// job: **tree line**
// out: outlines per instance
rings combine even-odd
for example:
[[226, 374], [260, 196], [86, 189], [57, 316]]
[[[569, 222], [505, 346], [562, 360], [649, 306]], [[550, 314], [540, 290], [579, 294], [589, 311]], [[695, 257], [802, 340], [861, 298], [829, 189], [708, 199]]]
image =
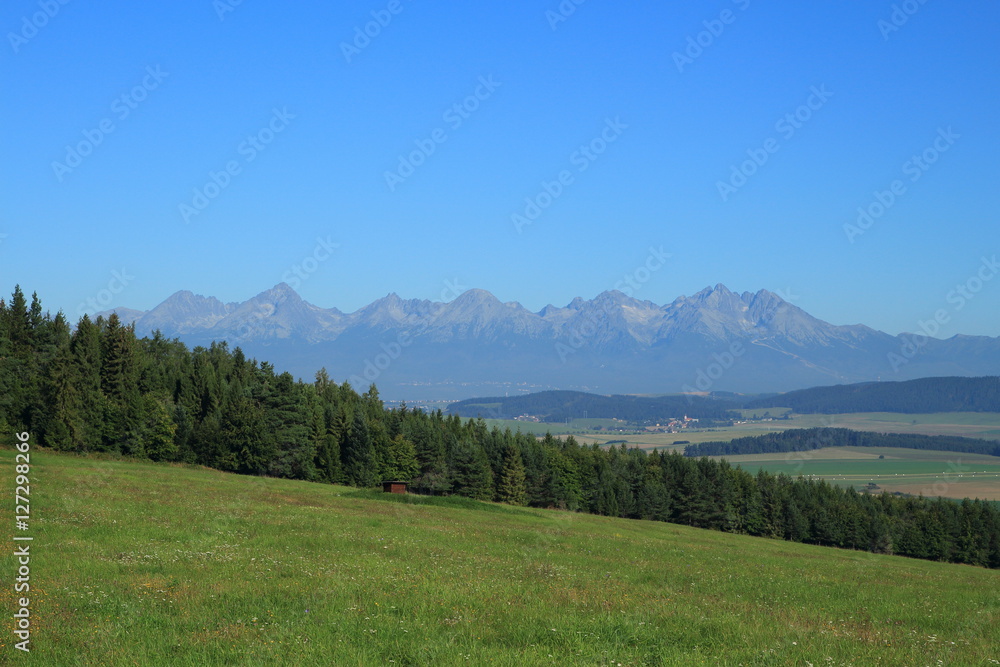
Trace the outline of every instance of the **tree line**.
[[716, 530], [1000, 568], [1000, 510], [982, 501], [955, 502], [857, 493], [818, 481], [760, 472], [756, 476], [722, 461], [616, 447], [582, 446], [573, 438], [557, 439], [488, 427], [484, 421], [402, 407], [386, 410], [374, 385], [360, 394], [346, 382], [338, 384], [322, 369], [311, 382], [300, 381], [221, 343], [189, 350], [183, 343], [157, 335], [137, 339], [133, 326], [123, 326], [116, 316], [80, 319], [73, 329], [63, 315], [44, 312], [36, 295], [29, 302], [18, 287], [8, 303], [0, 299], [0, 433], [9, 442], [14, 432], [28, 431], [39, 444], [66, 452], [106, 452], [144, 459], [195, 463], [230, 472], [370, 487], [385, 479], [407, 480], [419, 492], [452, 494], [512, 504], [670, 522]]
[[792, 452], [813, 450], [828, 447], [884, 447], [956, 452], [1000, 456], [1000, 441], [952, 436], [932, 436], [916, 434], [902, 434], [856, 431], [844, 428], [819, 427], [806, 429], [793, 429], [760, 435], [737, 438], [728, 442], [714, 441], [690, 445], [684, 447], [684, 455], [690, 457]]

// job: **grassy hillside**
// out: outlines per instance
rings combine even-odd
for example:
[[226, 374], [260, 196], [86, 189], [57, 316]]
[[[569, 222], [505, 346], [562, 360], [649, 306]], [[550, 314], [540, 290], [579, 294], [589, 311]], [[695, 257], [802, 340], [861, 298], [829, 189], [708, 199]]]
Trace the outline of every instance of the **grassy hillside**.
[[[48, 665], [79, 664], [201, 665], [225, 664], [450, 665], [597, 665], [722, 664], [726, 665], [993, 664], [1000, 641], [1000, 572], [696, 530], [668, 524], [621, 520], [447, 499], [390, 498], [374, 492], [291, 481], [242, 477], [197, 468], [91, 459], [36, 451], [32, 455], [32, 645], [36, 660]], [[11, 614], [6, 612], [0, 650], [5, 661], [14, 658]], [[14, 560], [5, 549], [1, 570], [13, 581]], [[12, 586], [1, 586], [4, 609], [14, 609]], [[1, 451], [0, 458], [12, 471], [13, 451]], [[13, 495], [13, 474], [7, 475], [7, 495]]]

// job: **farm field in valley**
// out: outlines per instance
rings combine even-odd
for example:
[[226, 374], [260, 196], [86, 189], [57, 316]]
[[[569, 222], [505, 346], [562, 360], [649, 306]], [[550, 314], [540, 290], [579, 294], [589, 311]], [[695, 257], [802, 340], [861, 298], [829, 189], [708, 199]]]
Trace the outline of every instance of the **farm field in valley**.
[[967, 497], [1000, 501], [1000, 457], [954, 452], [941, 452], [899, 448], [838, 447], [801, 452], [770, 454], [738, 455], [721, 457], [752, 472], [762, 469], [775, 473], [820, 477], [836, 484], [860, 489], [871, 483], [878, 486], [878, 490], [936, 497], [962, 498]]
[[[604, 665], [729, 665], [992, 664], [1000, 638], [999, 571], [748, 537], [667, 524], [498, 505], [457, 498], [400, 497], [346, 487], [233, 475], [196, 467], [64, 455], [32, 450], [32, 654], [47, 665], [105, 664]], [[4, 616], [0, 653], [5, 661], [15, 654], [11, 613]], [[0, 569], [15, 572], [12, 550], [4, 550]], [[3, 586], [3, 608], [13, 609], [13, 586]], [[2, 450], [0, 460], [12, 470], [14, 451]]]
[[791, 420], [793, 427], [808, 427], [826, 426], [848, 428], [855, 430], [933, 435], [950, 435], [966, 437], [1000, 440], [1000, 413], [971, 412], [914, 414], [898, 413], [877, 413], [853, 413], [833, 415], [794, 415]]
[[[619, 433], [593, 432], [592, 427], [598, 425], [606, 428], [623, 424], [609, 419], [575, 419], [567, 423], [538, 423], [509, 420], [486, 420], [488, 424], [539, 434], [549, 431], [554, 435], [572, 434], [580, 442], [604, 444], [607, 440], [625, 440], [630, 445], [646, 449], [676, 447], [672, 444], [678, 440], [686, 440], [692, 443], [715, 441], [728, 441], [735, 438], [758, 435], [795, 428], [834, 427], [865, 431], [935, 435], [947, 435], [1000, 440], [1000, 413], [941, 413], [919, 414], [895, 413], [849, 413], [836, 415], [794, 414], [788, 419], [738, 424], [723, 428], [684, 430], [678, 433]], [[762, 415], [766, 412], [776, 416], [786, 414], [787, 408], [771, 408], [767, 410], [742, 410], [745, 416]]]

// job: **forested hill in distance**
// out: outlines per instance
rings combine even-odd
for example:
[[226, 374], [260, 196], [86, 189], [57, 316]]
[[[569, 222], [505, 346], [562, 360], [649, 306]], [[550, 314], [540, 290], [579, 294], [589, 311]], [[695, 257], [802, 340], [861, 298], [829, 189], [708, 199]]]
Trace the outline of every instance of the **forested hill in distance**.
[[466, 417], [513, 419], [521, 415], [532, 415], [548, 422], [561, 422], [576, 418], [615, 418], [627, 421], [656, 421], [686, 416], [706, 420], [726, 420], [738, 416], [737, 409], [791, 408], [793, 412], [833, 414], [875, 412], [920, 413], [949, 412], [1000, 412], [1000, 376], [970, 378], [960, 377], [923, 378], [911, 381], [868, 383], [819, 387], [760, 398], [730, 394], [647, 396], [619, 395], [605, 396], [572, 391], [549, 391], [517, 396], [468, 399], [450, 404], [449, 412]]
[[737, 293], [720, 284], [661, 305], [614, 290], [532, 312], [516, 301], [502, 302], [488, 291], [449, 285], [438, 301], [405, 299], [393, 293], [350, 313], [305, 302], [290, 285], [282, 283], [243, 302], [228, 303], [186, 291], [177, 292], [149, 311], [116, 308], [123, 323], [134, 322], [139, 337], [156, 331], [194, 347], [221, 340], [240, 347], [249, 357], [269, 360], [276, 368], [308, 381], [323, 366], [335, 377], [362, 389], [374, 381], [388, 400], [454, 400], [518, 390], [570, 389], [590, 392], [662, 394], [690, 391], [782, 392], [816, 386], [872, 381], [882, 378], [905, 380], [922, 377], [1000, 374], [1000, 337], [957, 335], [944, 340], [908, 334], [891, 335], [860, 324], [834, 325], [819, 319], [767, 289]]
[[789, 408], [798, 413], [838, 414], [864, 412], [927, 413], [942, 412], [1000, 412], [1000, 376], [980, 377], [934, 377], [898, 382], [874, 382], [809, 388], [745, 402], [741, 407], [752, 409], [776, 407]]
[[813, 428], [809, 429], [791, 429], [779, 432], [733, 439], [729, 441], [714, 441], [686, 445], [684, 455], [688, 457], [744, 455], [751, 454], [801, 452], [831, 447], [861, 447], [902, 448], [935, 451], [944, 451], [979, 454], [1000, 457], [1000, 441], [951, 436], [932, 436], [917, 434], [903, 434], [857, 431], [844, 428]]

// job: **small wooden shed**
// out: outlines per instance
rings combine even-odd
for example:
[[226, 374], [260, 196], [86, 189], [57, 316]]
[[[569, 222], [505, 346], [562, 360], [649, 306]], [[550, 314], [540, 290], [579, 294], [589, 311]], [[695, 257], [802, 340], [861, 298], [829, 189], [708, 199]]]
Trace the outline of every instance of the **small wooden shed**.
[[402, 494], [407, 494], [407, 489], [408, 483], [405, 481], [383, 481], [382, 484], [383, 488], [383, 492], [387, 493]]

